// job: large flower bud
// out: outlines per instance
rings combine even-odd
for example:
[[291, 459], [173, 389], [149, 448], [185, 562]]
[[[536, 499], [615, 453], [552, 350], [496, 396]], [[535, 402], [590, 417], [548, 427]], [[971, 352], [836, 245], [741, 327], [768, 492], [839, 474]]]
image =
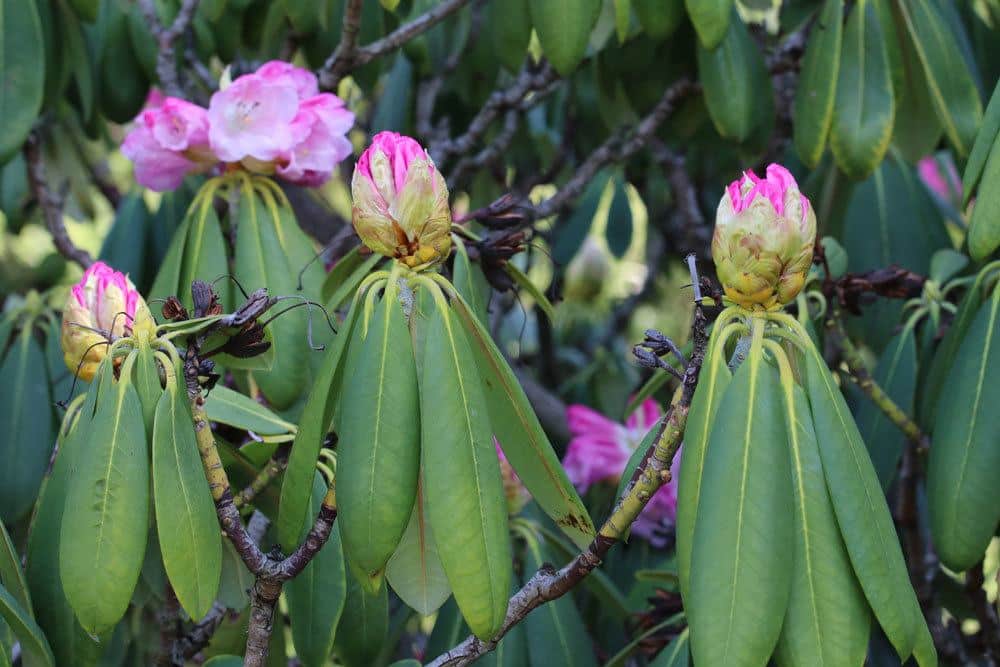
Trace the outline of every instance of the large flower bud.
[[352, 180], [353, 224], [361, 240], [372, 250], [389, 257], [397, 258], [411, 268], [419, 270], [443, 261], [449, 253], [451, 242], [451, 217], [445, 181], [427, 153], [414, 139], [391, 132], [379, 132], [358, 160]]
[[719, 205], [712, 245], [712, 252], [719, 279], [729, 299], [748, 309], [776, 309], [791, 301], [801, 290], [812, 261], [816, 230], [815, 214], [807, 198], [801, 194], [793, 176], [782, 165], [772, 164], [767, 167], [766, 178], [762, 179], [750, 171], [745, 172], [742, 178], [730, 184]]
[[128, 277], [101, 262], [95, 262], [84, 274], [80, 282], [72, 287], [63, 312], [61, 341], [67, 366], [75, 373], [79, 367], [79, 377], [88, 381], [92, 379], [100, 363], [107, 354], [109, 339], [132, 334], [134, 328], [153, 326], [152, 316], [144, 300]]

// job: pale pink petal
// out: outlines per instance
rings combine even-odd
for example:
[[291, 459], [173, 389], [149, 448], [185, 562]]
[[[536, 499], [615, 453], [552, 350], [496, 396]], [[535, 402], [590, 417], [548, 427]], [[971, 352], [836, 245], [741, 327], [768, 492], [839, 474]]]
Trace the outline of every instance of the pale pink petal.
[[262, 161], [272, 161], [289, 152], [294, 144], [291, 124], [298, 110], [298, 95], [294, 83], [287, 78], [281, 77], [269, 80], [254, 74], [241, 76], [225, 89], [214, 94], [211, 99], [208, 112], [210, 146], [219, 158], [228, 162], [236, 162], [248, 157]]
[[156, 140], [146, 123], [136, 123], [126, 136], [121, 148], [123, 154], [134, 163], [134, 176], [138, 183], [153, 190], [162, 192], [176, 189], [182, 182], [185, 176], [199, 169], [199, 165], [186, 158], [183, 154], [165, 148]]
[[273, 82], [290, 82], [295, 88], [299, 99], [303, 100], [318, 94], [318, 84], [316, 76], [308, 70], [293, 65], [287, 62], [274, 60], [267, 63], [258, 68], [255, 74], [265, 80]]

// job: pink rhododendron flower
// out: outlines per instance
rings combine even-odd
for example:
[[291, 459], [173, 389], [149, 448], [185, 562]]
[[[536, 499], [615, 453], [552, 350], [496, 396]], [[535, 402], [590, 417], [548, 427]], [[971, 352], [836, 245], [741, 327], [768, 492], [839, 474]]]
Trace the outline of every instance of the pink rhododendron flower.
[[[569, 478], [582, 494], [594, 483], [605, 481], [617, 484], [630, 457], [663, 413], [655, 401], [648, 399], [623, 424], [617, 423], [586, 406], [573, 404], [567, 408], [567, 417], [572, 435], [563, 463]], [[632, 532], [641, 536], [656, 546], [663, 546], [666, 541], [663, 529], [673, 524], [676, 514], [676, 481], [679, 470], [679, 456], [676, 456], [671, 470], [673, 479], [655, 494], [632, 527]]]
[[939, 158], [932, 155], [922, 158], [918, 163], [918, 171], [921, 179], [927, 186], [931, 190], [945, 201], [950, 202], [960, 201], [962, 193], [961, 181], [953, 161], [950, 156]]
[[187, 174], [209, 169], [216, 161], [208, 146], [208, 121], [205, 109], [180, 99], [166, 97], [155, 107], [143, 110], [124, 140], [121, 152], [135, 164], [135, 178], [141, 185], [157, 191], [172, 190], [179, 186]]
[[238, 162], [248, 157], [263, 162], [275, 161], [293, 145], [292, 121], [298, 111], [299, 99], [295, 82], [289, 77], [263, 77], [257, 74], [248, 74], [238, 78], [226, 88], [215, 93], [211, 98], [208, 112], [210, 144], [216, 155], [225, 162]]
[[356, 231], [366, 246], [378, 253], [397, 259], [417, 270], [436, 264], [447, 257], [451, 243], [451, 215], [446, 182], [423, 147], [415, 139], [392, 132], [380, 132], [374, 137], [370, 146], [363, 152], [356, 165], [352, 181], [353, 212], [352, 219]]
[[317, 95], [319, 91], [317, 78], [313, 73], [305, 69], [297, 67], [287, 62], [274, 60], [265, 63], [254, 73], [259, 77], [267, 81], [276, 82], [290, 82], [295, 88], [300, 101]]
[[353, 124], [354, 115], [345, 108], [342, 100], [331, 94], [319, 94], [303, 101], [292, 123], [292, 130], [296, 142], [287, 155], [287, 163], [277, 165], [277, 173], [285, 179], [298, 184], [312, 186], [320, 185], [328, 179], [336, 165], [352, 153], [352, 145], [345, 135]]
[[152, 324], [152, 317], [145, 302], [129, 278], [102, 262], [96, 262], [87, 269], [78, 283], [71, 288], [63, 313], [61, 340], [66, 364], [74, 372], [79, 368], [79, 378], [89, 381], [93, 377], [101, 361], [106, 355], [108, 346], [101, 344], [109, 336], [113, 338], [130, 334], [135, 326]]

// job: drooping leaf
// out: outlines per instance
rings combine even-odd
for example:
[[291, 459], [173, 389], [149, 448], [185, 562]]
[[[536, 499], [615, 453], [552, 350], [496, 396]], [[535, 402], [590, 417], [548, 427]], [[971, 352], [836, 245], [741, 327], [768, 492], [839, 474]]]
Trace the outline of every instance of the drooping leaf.
[[55, 660], [51, 649], [41, 629], [31, 616], [30, 611], [22, 606], [14, 596], [4, 587], [0, 585], [0, 616], [10, 627], [14, 634], [20, 641], [26, 660], [30, 660], [32, 664], [41, 665], [47, 667], [55, 667]]
[[963, 176], [963, 205], [967, 205], [982, 176], [989, 155], [1000, 130], [1000, 81], [998, 81], [985, 112], [981, 126], [977, 134], [969, 156]]
[[790, 599], [775, 655], [778, 665], [863, 664], [867, 653], [870, 618], [867, 603], [854, 575], [838, 526], [826, 485], [811, 416], [809, 402], [801, 386], [782, 380], [792, 479], [794, 522], [794, 552]]
[[764, 96], [770, 91], [768, 74], [760, 50], [754, 42], [742, 21], [735, 19], [730, 21], [728, 30], [715, 48], [699, 45], [697, 55], [699, 75], [704, 89], [705, 102], [714, 125], [721, 136], [738, 141], [747, 140], [761, 122], [761, 110], [765, 107]]
[[387, 564], [386, 571], [387, 580], [403, 601], [423, 616], [427, 616], [438, 610], [452, 592], [441, 563], [427, 514], [420, 485], [418, 485], [417, 497], [410, 520], [399, 544]]
[[826, 0], [808, 41], [794, 103], [793, 122], [794, 143], [799, 156], [807, 166], [816, 167], [824, 151], [833, 115], [839, 69], [843, 29], [843, 0]]
[[912, 38], [912, 43], [922, 64], [934, 107], [950, 142], [960, 156], [968, 155], [982, 119], [982, 105], [978, 90], [949, 26], [930, 0], [912, 0], [896, 4]]
[[905, 659], [912, 652], [919, 625], [924, 621], [911, 585], [892, 521], [877, 477], [857, 427], [844, 399], [816, 349], [812, 347], [806, 357], [806, 387], [812, 412], [813, 422], [828, 489], [844, 542], [859, 583], [878, 622], [901, 658]]
[[305, 523], [309, 498], [310, 481], [313, 477], [318, 456], [331, 424], [339, 391], [339, 380], [344, 374], [344, 355], [351, 337], [356, 334], [354, 330], [360, 308], [359, 300], [357, 295], [338, 334], [326, 353], [302, 413], [298, 430], [291, 449], [282, 484], [277, 526], [279, 542], [287, 549], [293, 548]]
[[346, 575], [347, 592], [344, 608], [336, 634], [335, 646], [337, 655], [347, 667], [368, 667], [374, 663], [384, 644], [388, 628], [388, 589], [384, 585], [376, 593], [369, 593], [350, 571]]
[[991, 473], [1000, 462], [1000, 413], [993, 408], [1000, 393], [995, 379], [1000, 371], [1000, 288], [994, 288], [991, 298], [981, 306], [956, 356], [939, 403], [932, 451], [928, 465], [928, 497], [934, 545], [944, 564], [954, 571], [966, 570], [982, 558], [1000, 520], [998, 492]]
[[977, 261], [982, 261], [989, 257], [1000, 245], [1000, 190], [997, 186], [1000, 181], [1000, 137], [994, 143], [984, 166], [978, 189], [978, 196], [970, 220], [967, 240], [970, 256]]
[[685, 0], [686, 9], [698, 35], [701, 47], [708, 49], [714, 49], [723, 39], [732, 22], [734, 0]]
[[215, 386], [205, 400], [205, 410], [211, 420], [249, 431], [261, 436], [295, 433], [297, 429], [295, 425], [281, 418], [262, 404], [243, 394], [222, 386]]
[[323, 301], [331, 312], [336, 310], [352, 296], [361, 282], [381, 259], [380, 255], [373, 253], [367, 257], [362, 257], [356, 248], [351, 251], [339, 260], [326, 276], [321, 289], [321, 294]]
[[585, 55], [591, 33], [600, 14], [602, 0], [530, 0], [530, 12], [533, 25], [545, 55], [559, 74], [567, 77], [576, 67]]
[[126, 274], [141, 290], [147, 286], [145, 272], [148, 268], [145, 251], [147, 246], [147, 237], [149, 230], [150, 216], [140, 192], [134, 191], [125, 196], [119, 205], [111, 228], [103, 243], [98, 257], [119, 271]]
[[483, 323], [478, 320], [464, 301], [457, 299], [452, 304], [458, 321], [464, 330], [475, 358], [474, 368], [479, 369], [489, 417], [489, 422], [509, 461], [526, 487], [545, 512], [579, 548], [585, 548], [594, 537], [594, 528], [589, 515], [554, 451], [523, 389]]
[[[906, 414], [913, 414], [914, 397], [917, 378], [917, 347], [912, 327], [907, 327], [890, 341], [879, 360], [874, 372], [874, 380]], [[906, 439], [905, 435], [891, 422], [877, 405], [866, 397], [861, 397], [857, 420], [858, 427], [869, 449], [869, 453], [883, 488], [887, 490], [894, 478]]]
[[416, 374], [409, 330], [398, 297], [398, 286], [390, 283], [375, 311], [358, 354], [349, 355], [345, 378], [364, 378], [363, 382], [346, 383], [342, 393], [339, 430], [337, 491], [341, 532], [348, 559], [370, 577], [380, 573], [401, 539], [411, 515], [416, 493], [420, 454], [420, 420]]
[[689, 598], [691, 557], [702, 480], [712, 431], [719, 406], [732, 377], [724, 355], [724, 343], [721, 339], [721, 330], [716, 329], [713, 333], [689, 412], [684, 435], [684, 447], [679, 477], [676, 521], [677, 561], [681, 593], [686, 604]]
[[487, 322], [487, 306], [490, 295], [490, 287], [481, 268], [470, 260], [463, 243], [456, 243], [455, 248], [455, 254], [453, 270], [453, 283], [455, 287], [481, 322]]
[[0, 115], [4, 120], [4, 130], [0, 143], [0, 164], [6, 163], [25, 141], [40, 110], [43, 98], [45, 80], [43, 38], [36, 0], [3, 0], [0, 4]]
[[[541, 606], [530, 612], [523, 622], [532, 665], [571, 665], [584, 667], [597, 665], [580, 613], [570, 597], [564, 596]], [[529, 531], [520, 531], [525, 542], [524, 561], [525, 572], [532, 573], [538, 571], [543, 564], [551, 560], [542, 541]]]
[[201, 462], [190, 412], [177, 386], [163, 392], [156, 407], [152, 451], [152, 474], [156, 523], [163, 562], [167, 575], [181, 605], [191, 618], [202, 618], [210, 609], [218, 592], [222, 563], [222, 551], [219, 526], [212, 497]]
[[[431, 316], [425, 344], [420, 386], [421, 456], [425, 485], [427, 513], [443, 568], [464, 617], [473, 632], [481, 638], [490, 638], [497, 632], [505, 617], [512, 574], [510, 548], [507, 532], [507, 511], [498, 458], [495, 449], [486, 398], [476, 371], [476, 360], [456, 316], [441, 303]], [[449, 429], [441, 429], [438, 424], [449, 424]]]
[[555, 311], [553, 306], [546, 295], [533, 283], [527, 274], [509, 262], [504, 265], [504, 270], [513, 280], [516, 285], [528, 293], [538, 306], [552, 322], [555, 318]]
[[502, 64], [511, 72], [517, 72], [525, 59], [532, 30], [530, 0], [511, 0], [505, 3], [490, 3], [486, 8], [488, 18], [483, 25], [489, 32], [490, 41], [493, 51]]
[[[306, 667], [323, 667], [332, 652], [336, 632], [344, 607], [347, 594], [345, 568], [339, 529], [336, 523], [326, 544], [300, 574], [285, 584], [285, 593], [288, 603], [292, 633], [297, 655]], [[311, 499], [310, 518], [318, 513], [327, 488], [321, 476], [317, 473], [314, 480]], [[304, 539], [309, 530], [305, 528], [299, 539]]]
[[146, 432], [151, 438], [153, 433], [154, 417], [162, 392], [159, 367], [148, 340], [143, 339], [138, 342], [132, 379], [142, 408]]
[[752, 352], [733, 377], [722, 398], [717, 419], [708, 444], [711, 455], [705, 458], [690, 563], [690, 583], [686, 607], [691, 628], [692, 654], [697, 664], [763, 665], [774, 650], [789, 601], [790, 583], [788, 573], [793, 565], [792, 502], [786, 430], [781, 409], [780, 387], [776, 369]]
[[891, 139], [896, 105], [883, 33], [874, 4], [869, 0], [857, 2], [849, 17], [843, 36], [841, 61], [838, 76], [836, 102], [830, 135], [830, 144], [838, 166], [849, 176], [856, 179], [865, 178], [882, 160]]
[[653, 39], [661, 39], [671, 36], [680, 25], [685, 13], [684, 0], [632, 0], [631, 4], [642, 27]]
[[21, 565], [19, 556], [5, 526], [0, 521], [0, 585], [6, 589], [15, 601], [33, 617], [32, 607], [29, 589]]
[[139, 576], [145, 552], [149, 504], [149, 458], [141, 408], [137, 394], [130, 383], [123, 381], [99, 395], [94, 418], [85, 443], [81, 443], [88, 455], [78, 457], [67, 497], [60, 540], [59, 571], [66, 595], [82, 627], [90, 633], [98, 634], [111, 628], [125, 613]]
[[33, 506], [45, 471], [56, 435], [54, 427], [44, 353], [35, 336], [32, 323], [28, 322], [21, 330], [0, 366], [0, 423], [4, 424], [4, 436], [0, 441], [0, 454], [6, 462], [0, 469], [0, 518], [9, 522], [24, 516]]

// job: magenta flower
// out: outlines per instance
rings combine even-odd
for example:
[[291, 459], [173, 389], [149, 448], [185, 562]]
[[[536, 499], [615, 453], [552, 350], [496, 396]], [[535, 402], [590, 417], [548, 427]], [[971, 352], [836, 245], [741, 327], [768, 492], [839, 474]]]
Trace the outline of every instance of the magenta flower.
[[329, 178], [334, 167], [352, 153], [353, 148], [346, 136], [354, 121], [354, 115], [346, 109], [342, 100], [331, 94], [319, 94], [303, 101], [291, 125], [296, 142], [287, 156], [287, 163], [277, 165], [277, 173], [286, 180], [303, 185], [312, 186], [320, 185]]
[[108, 346], [101, 343], [108, 338], [129, 335], [136, 326], [151, 326], [153, 321], [147, 305], [128, 277], [102, 262], [95, 262], [84, 273], [80, 281], [71, 288], [63, 313], [61, 340], [66, 364], [73, 372], [79, 367], [79, 378], [89, 381], [94, 375], [101, 361], [106, 355]]
[[141, 185], [157, 191], [172, 190], [179, 186], [187, 174], [207, 170], [216, 162], [208, 146], [208, 121], [205, 109], [177, 98], [166, 97], [156, 106], [143, 110], [124, 140], [121, 152], [135, 164], [135, 178]]
[[373, 138], [372, 143], [361, 155], [356, 165], [352, 181], [353, 224], [361, 240], [373, 251], [400, 260], [416, 271], [438, 263], [448, 256], [451, 244], [451, 216], [446, 182], [423, 147], [415, 139], [392, 132], [380, 132]]
[[[648, 399], [622, 425], [583, 405], [570, 405], [567, 409], [567, 418], [572, 436], [563, 463], [569, 478], [582, 494], [593, 484], [600, 482], [618, 483], [629, 458], [663, 413], [655, 401]], [[655, 546], [665, 546], [664, 529], [673, 524], [676, 513], [676, 480], [679, 470], [679, 456], [676, 456], [671, 471], [674, 478], [655, 494], [632, 527], [632, 532], [643, 537]]]
[[939, 159], [932, 155], [922, 158], [918, 163], [918, 171], [921, 179], [929, 189], [945, 201], [954, 203], [961, 200], [962, 188], [960, 179], [953, 161], [949, 154]]

